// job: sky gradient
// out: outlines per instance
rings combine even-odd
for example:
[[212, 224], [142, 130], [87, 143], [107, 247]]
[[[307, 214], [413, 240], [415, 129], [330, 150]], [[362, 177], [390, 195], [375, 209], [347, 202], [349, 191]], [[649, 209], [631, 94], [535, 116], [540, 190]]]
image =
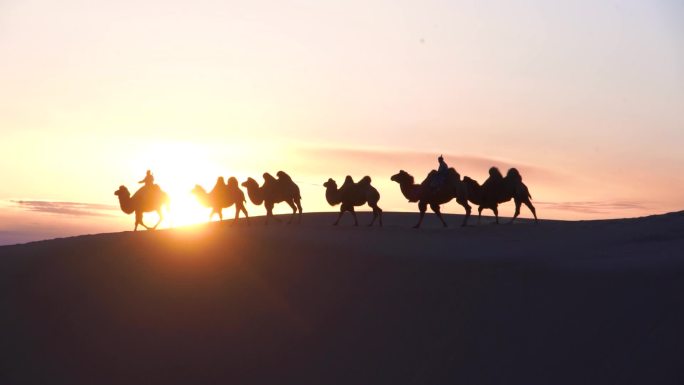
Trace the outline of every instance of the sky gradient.
[[[302, 187], [304, 211], [336, 210], [325, 203], [322, 182], [329, 178], [370, 175], [380, 191], [383, 210], [415, 211], [389, 177], [401, 168], [422, 179], [443, 152], [450, 167], [483, 182], [490, 165], [519, 168], [537, 204], [540, 217], [559, 220], [628, 217], [684, 209], [684, 4], [677, 1], [0, 1], [0, 244], [19, 231], [29, 235], [52, 229], [65, 234], [91, 229], [105, 232], [132, 228], [133, 218], [99, 205], [117, 205], [113, 192], [122, 183], [133, 189], [149, 167], [183, 212], [178, 222], [201, 221], [209, 212], [195, 205], [188, 193], [196, 182], [210, 189], [217, 176], [261, 177], [264, 171], [287, 170]], [[455, 202], [444, 211], [461, 213]], [[263, 213], [263, 208], [247, 207], [253, 215]], [[95, 210], [103, 216], [73, 211]], [[69, 223], [79, 229], [64, 233]], [[511, 214], [511, 203], [501, 211]]]

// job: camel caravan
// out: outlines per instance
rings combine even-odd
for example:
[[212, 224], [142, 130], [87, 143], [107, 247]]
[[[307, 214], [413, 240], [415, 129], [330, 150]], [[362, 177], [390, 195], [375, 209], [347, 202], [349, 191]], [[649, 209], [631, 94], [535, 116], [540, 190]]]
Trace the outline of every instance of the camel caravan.
[[439, 170], [432, 170], [421, 184], [414, 184], [414, 177], [402, 170], [390, 178], [399, 184], [402, 193], [409, 202], [417, 202], [420, 214], [419, 221], [413, 228], [419, 228], [422, 223], [428, 204], [446, 228], [447, 226], [440, 212], [440, 205], [447, 203], [453, 199], [466, 210], [462, 226], [466, 226], [471, 214], [471, 207], [468, 202], [478, 205], [478, 224], [484, 209], [491, 209], [495, 215], [496, 224], [499, 224], [498, 211], [498, 205], [509, 201], [514, 200], [516, 210], [510, 224], [520, 215], [520, 208], [523, 203], [529, 208], [533, 215], [536, 223], [538, 222], [535, 208], [531, 202], [531, 195], [520, 174], [516, 168], [510, 169], [505, 178], [496, 167], [489, 168], [489, 178], [481, 185], [471, 178], [466, 176], [462, 179], [455, 169], [447, 166], [441, 155], [438, 159], [439, 165]]
[[[430, 171], [425, 179], [419, 184], [415, 183], [415, 178], [403, 169], [389, 179], [399, 184], [402, 195], [410, 202], [418, 204], [419, 218], [414, 228], [420, 228], [428, 207], [434, 212], [444, 227], [448, 226], [441, 213], [440, 206], [454, 200], [466, 210], [462, 225], [467, 226], [472, 210], [470, 203], [478, 206], [478, 224], [484, 209], [492, 210], [497, 224], [499, 223], [498, 206], [511, 200], [515, 203], [515, 212], [509, 223], [513, 223], [520, 213], [522, 204], [528, 207], [537, 224], [538, 220], [535, 208], [531, 201], [532, 197], [519, 172], [514, 168], [509, 169], [505, 177], [496, 167], [489, 168], [489, 178], [482, 184], [467, 176], [462, 177], [439, 156], [439, 169]], [[301, 223], [302, 210], [300, 189], [287, 173], [278, 170], [275, 177], [268, 173], [262, 175], [264, 181], [261, 185], [251, 177], [239, 185], [236, 177], [229, 177], [227, 184], [223, 177], [218, 177], [216, 183], [209, 193], [199, 184], [192, 189], [192, 193], [200, 204], [210, 209], [209, 222], [216, 214], [223, 222], [223, 209], [235, 206], [235, 216], [232, 224], [237, 223], [241, 211], [249, 225], [249, 216], [245, 206], [246, 200], [240, 185], [245, 188], [250, 201], [257, 206], [263, 205], [266, 210], [265, 225], [271, 220], [282, 222], [272, 214], [275, 204], [283, 202], [290, 206], [292, 213], [287, 223]], [[379, 226], [383, 226], [383, 211], [378, 205], [380, 195], [377, 189], [371, 185], [371, 178], [365, 175], [356, 183], [348, 174], [340, 188], [332, 177], [323, 183], [326, 201], [332, 206], [340, 205], [340, 212], [333, 225], [338, 225], [345, 212], [351, 212], [355, 226], [359, 225], [354, 207], [369, 205], [373, 214], [369, 227], [378, 222]], [[127, 214], [135, 213], [135, 232], [140, 225], [149, 230], [155, 230], [163, 219], [162, 208], [169, 208], [169, 197], [154, 181], [152, 173], [148, 170], [144, 179], [138, 182], [145, 184], [132, 196], [123, 184], [116, 192], [122, 211]], [[159, 219], [155, 226], [149, 227], [142, 222], [144, 212], [157, 212]]]

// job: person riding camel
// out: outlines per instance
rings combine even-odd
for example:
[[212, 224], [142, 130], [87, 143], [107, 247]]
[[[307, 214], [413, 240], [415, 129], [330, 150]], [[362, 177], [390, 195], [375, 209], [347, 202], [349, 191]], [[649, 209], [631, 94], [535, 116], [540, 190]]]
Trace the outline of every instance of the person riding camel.
[[432, 180], [431, 187], [436, 188], [442, 187], [445, 183], [448, 175], [448, 170], [449, 168], [441, 154], [438, 158], [439, 167]]
[[136, 194], [140, 192], [148, 193], [153, 192], [161, 192], [161, 187], [153, 182], [155, 182], [154, 177], [150, 170], [147, 170], [144, 178], [137, 183], [145, 184], [137, 190]]
[[137, 183], [144, 183], [144, 187], [149, 187], [154, 185], [154, 177], [150, 170], [147, 170], [145, 177], [140, 181]]
[[159, 189], [158, 185], [154, 184], [154, 177], [150, 170], [147, 170], [145, 177], [140, 181], [137, 183], [144, 183], [144, 185], [137, 191], [149, 190], [156, 189], [154, 188]]

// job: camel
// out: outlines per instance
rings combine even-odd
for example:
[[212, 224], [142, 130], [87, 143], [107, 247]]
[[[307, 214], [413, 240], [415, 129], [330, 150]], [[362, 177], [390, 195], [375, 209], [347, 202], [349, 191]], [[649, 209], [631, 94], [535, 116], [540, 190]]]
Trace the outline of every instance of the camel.
[[326, 188], [326, 200], [332, 206], [342, 203], [338, 219], [332, 224], [336, 226], [339, 222], [345, 211], [351, 212], [354, 218], [355, 226], [358, 226], [358, 222], [354, 207], [363, 205], [367, 203], [373, 209], [373, 218], [368, 227], [372, 226], [377, 218], [379, 218], [379, 225], [382, 226], [382, 211], [377, 204], [380, 198], [380, 194], [371, 184], [371, 178], [368, 176], [363, 177], [358, 183], [354, 183], [351, 176], [347, 176], [341, 188], [338, 189], [335, 181], [331, 178], [322, 185]]
[[414, 177], [403, 170], [391, 177], [391, 180], [399, 183], [402, 194], [411, 202], [418, 202], [418, 206], [420, 213], [420, 217], [418, 222], [413, 228], [418, 228], [421, 226], [428, 204], [435, 213], [445, 227], [448, 227], [440, 212], [440, 205], [447, 203], [452, 199], [456, 198], [457, 203], [464, 207], [466, 213], [463, 221], [462, 226], [466, 226], [469, 217], [471, 213], [471, 208], [468, 202], [466, 185], [461, 181], [460, 174], [453, 168], [448, 168], [447, 177], [443, 186], [439, 188], [430, 187], [430, 182], [435, 176], [437, 172], [433, 170], [429, 173], [427, 178], [419, 185], [414, 183]]
[[[163, 219], [162, 208], [165, 205], [168, 211], [169, 203], [169, 198], [167, 194], [160, 189], [158, 185], [154, 185], [147, 187], [142, 187], [131, 197], [129, 190], [125, 186], [121, 185], [118, 190], [113, 193], [118, 197], [120, 205], [123, 212], [127, 214], [135, 213], [135, 224], [134, 231], [136, 231], [139, 224], [148, 230], [152, 230], [156, 229]], [[152, 227], [146, 226], [143, 222], [143, 213], [156, 211], [159, 217], [158, 222]]]
[[264, 204], [267, 212], [265, 224], [267, 225], [270, 217], [280, 223], [280, 219], [274, 217], [272, 211], [275, 204], [281, 202], [285, 202], [292, 208], [293, 212], [287, 224], [291, 223], [299, 211], [299, 218], [298, 222], [301, 222], [302, 213], [301, 198], [300, 192], [298, 187], [292, 180], [289, 175], [282, 171], [278, 171], [278, 180], [268, 173], [263, 173], [264, 183], [261, 187], [251, 176], [241, 185], [246, 188], [251, 202], [256, 205]]
[[218, 214], [220, 221], [223, 221], [222, 210], [235, 204], [235, 218], [232, 224], [236, 224], [241, 210], [248, 221], [249, 216], [244, 204], [246, 202], [244, 193], [239, 189], [237, 178], [230, 177], [227, 184], [223, 184], [223, 178], [219, 177], [216, 185], [212, 191], [207, 193], [205, 189], [199, 185], [195, 185], [192, 192], [200, 203], [206, 207], [212, 208], [209, 218], [209, 222], [214, 214]]
[[528, 207], [533, 214], [536, 223], [538, 223], [535, 207], [531, 203], [531, 195], [526, 185], [522, 182], [522, 178], [518, 170], [514, 168], [509, 169], [505, 178], [496, 167], [492, 167], [489, 171], [490, 177], [481, 185], [476, 181], [466, 176], [464, 179], [468, 189], [468, 199], [473, 203], [478, 205], [478, 223], [483, 209], [491, 209], [495, 216], [497, 225], [499, 223], [498, 212], [498, 204], [507, 202], [513, 199], [515, 204], [516, 209], [513, 217], [509, 223], [513, 223], [520, 213], [520, 208], [523, 203]]

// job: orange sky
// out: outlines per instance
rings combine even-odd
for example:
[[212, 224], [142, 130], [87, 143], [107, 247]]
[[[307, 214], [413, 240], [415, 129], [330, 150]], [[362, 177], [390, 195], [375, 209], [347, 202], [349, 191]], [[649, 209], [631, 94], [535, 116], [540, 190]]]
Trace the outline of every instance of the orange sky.
[[[321, 183], [329, 177], [370, 175], [382, 194], [381, 205], [386, 210], [414, 211], [388, 177], [403, 168], [422, 180], [441, 152], [460, 173], [484, 181], [489, 165], [520, 168], [543, 218], [584, 219], [634, 216], [678, 210], [684, 207], [684, 154], [680, 148], [684, 138], [684, 6], [675, 1], [624, 1], [612, 3], [527, 1], [517, 2], [425, 1], [400, 3], [385, 1], [310, 2], [228, 1], [139, 1], [135, 2], [12, 0], [0, 3], [0, 154], [0, 233], [74, 225], [97, 223], [109, 230], [125, 230], [133, 220], [112, 209], [97, 217], [57, 206], [20, 204], [16, 201], [66, 202], [117, 205], [112, 192], [122, 183], [132, 188], [149, 167], [179, 206], [178, 222], [200, 221], [208, 215], [187, 194], [196, 182], [210, 189], [218, 175], [259, 176], [265, 171], [287, 170], [301, 185], [306, 211], [333, 210], [325, 202]], [[103, 211], [101, 206], [80, 206], [86, 210]], [[454, 202], [445, 211], [461, 213]], [[259, 214], [264, 209], [250, 207], [250, 213]]]

